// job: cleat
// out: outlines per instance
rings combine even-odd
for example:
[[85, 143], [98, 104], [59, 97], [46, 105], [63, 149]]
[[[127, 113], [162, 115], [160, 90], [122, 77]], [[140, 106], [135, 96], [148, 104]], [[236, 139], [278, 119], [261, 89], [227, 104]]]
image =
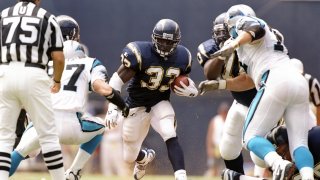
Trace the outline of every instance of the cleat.
[[273, 180], [289, 180], [293, 175], [295, 171], [295, 165], [291, 162], [286, 160], [282, 160], [282, 163], [281, 161], [273, 172]]
[[80, 180], [82, 173], [81, 175], [81, 170], [79, 170], [76, 172], [75, 172], [70, 169], [68, 169], [65, 173], [65, 179], [68, 180]]
[[145, 149], [142, 151], [145, 151], [146, 157], [145, 155], [144, 161], [143, 163], [137, 162], [135, 163], [134, 172], [134, 179], [137, 180], [141, 179], [145, 174], [146, 167], [155, 157], [155, 151], [151, 149]]
[[239, 180], [241, 175], [242, 175], [242, 174], [232, 170], [225, 168], [227, 169], [224, 169], [221, 175], [221, 179], [224, 180]]

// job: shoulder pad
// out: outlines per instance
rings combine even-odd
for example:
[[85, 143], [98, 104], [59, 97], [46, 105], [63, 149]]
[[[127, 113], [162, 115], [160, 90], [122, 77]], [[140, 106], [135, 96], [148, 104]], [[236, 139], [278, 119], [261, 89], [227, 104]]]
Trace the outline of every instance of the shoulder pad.
[[121, 56], [121, 62], [125, 67], [130, 68], [136, 70], [141, 70], [142, 62], [142, 58], [139, 46], [134, 42], [130, 42], [132, 43], [127, 44], [125, 48], [123, 50]]
[[213, 39], [210, 39], [202, 43], [198, 46], [197, 59], [200, 65], [202, 66], [210, 59], [210, 55], [214, 53], [220, 49]]

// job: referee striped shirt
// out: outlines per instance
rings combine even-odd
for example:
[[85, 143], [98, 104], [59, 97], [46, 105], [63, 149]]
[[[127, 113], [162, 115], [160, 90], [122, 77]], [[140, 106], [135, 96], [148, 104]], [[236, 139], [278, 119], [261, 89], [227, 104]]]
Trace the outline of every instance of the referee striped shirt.
[[50, 55], [52, 51], [63, 51], [63, 37], [59, 26], [56, 21], [55, 16], [51, 14], [44, 9], [37, 6], [33, 3], [27, 2], [19, 2], [15, 6], [2, 10], [0, 17], [0, 39], [1, 43], [0, 56], [0, 63], [7, 63], [11, 61], [18, 61], [46, 65], [51, 58]]

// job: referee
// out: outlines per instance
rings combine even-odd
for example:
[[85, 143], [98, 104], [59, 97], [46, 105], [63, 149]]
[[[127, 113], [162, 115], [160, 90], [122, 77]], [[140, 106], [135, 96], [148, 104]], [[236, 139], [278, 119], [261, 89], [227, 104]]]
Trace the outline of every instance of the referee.
[[[9, 172], [11, 165], [10, 154], [14, 145], [16, 136], [15, 133], [18, 116], [22, 107], [27, 111], [39, 136], [39, 142], [41, 146], [44, 160], [53, 180], [60, 180], [64, 179], [64, 175], [63, 160], [53, 114], [50, 91], [56, 94], [60, 89], [60, 81], [64, 66], [63, 44], [63, 40], [60, 28], [56, 21], [54, 16], [39, 6], [41, 0], [19, 0], [17, 4], [2, 11], [0, 15], [0, 40], [1, 44], [0, 49], [0, 114], [0, 180], [9, 180]], [[54, 69], [53, 82], [48, 76], [46, 72], [46, 67], [49, 59], [53, 60]]]

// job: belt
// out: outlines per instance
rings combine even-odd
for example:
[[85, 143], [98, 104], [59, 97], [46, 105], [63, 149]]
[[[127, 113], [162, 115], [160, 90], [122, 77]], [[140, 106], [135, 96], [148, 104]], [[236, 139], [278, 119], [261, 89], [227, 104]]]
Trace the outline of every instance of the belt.
[[[33, 67], [42, 69], [46, 69], [46, 66], [41, 64], [33, 63], [25, 62], [25, 67]], [[0, 63], [0, 65], [9, 65], [9, 62], [4, 62], [6, 63]]]

